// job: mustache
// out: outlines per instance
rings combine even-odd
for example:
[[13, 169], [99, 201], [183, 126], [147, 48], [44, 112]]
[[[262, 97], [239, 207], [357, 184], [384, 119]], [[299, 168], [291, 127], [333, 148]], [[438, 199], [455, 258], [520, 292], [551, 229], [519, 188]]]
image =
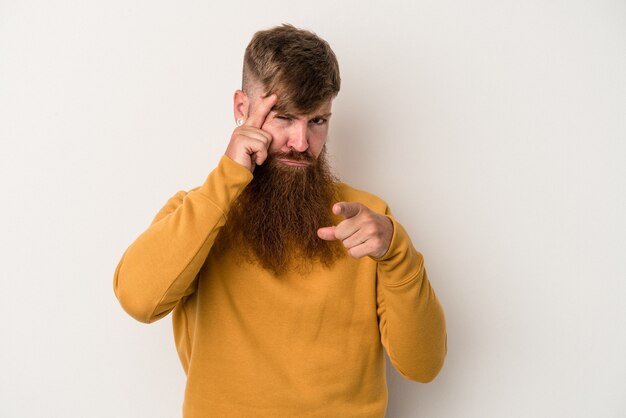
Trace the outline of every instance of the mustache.
[[316, 158], [305, 152], [299, 152], [292, 150], [288, 152], [282, 152], [278, 151], [269, 155], [268, 158], [273, 160], [278, 159], [287, 159], [299, 162], [305, 162], [313, 164], [317, 162]]

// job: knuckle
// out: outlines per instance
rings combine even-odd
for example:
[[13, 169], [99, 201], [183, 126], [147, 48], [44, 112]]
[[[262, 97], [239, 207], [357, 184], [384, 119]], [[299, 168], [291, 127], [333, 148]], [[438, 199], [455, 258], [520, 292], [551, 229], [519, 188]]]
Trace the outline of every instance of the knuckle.
[[363, 233], [367, 236], [370, 237], [374, 237], [378, 235], [376, 227], [373, 224], [369, 223], [367, 224], [365, 224], [362, 228]]

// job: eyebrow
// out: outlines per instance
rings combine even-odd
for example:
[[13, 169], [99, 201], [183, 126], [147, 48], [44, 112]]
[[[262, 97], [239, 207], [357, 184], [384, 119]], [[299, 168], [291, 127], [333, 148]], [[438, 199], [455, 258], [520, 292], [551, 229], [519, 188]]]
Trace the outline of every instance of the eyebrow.
[[[278, 114], [285, 117], [297, 119], [298, 117], [297, 115], [290, 113], [284, 112], [286, 113], [276, 112]], [[318, 115], [311, 116], [310, 119], [320, 118], [324, 118], [326, 119], [328, 118], [333, 114], [329, 112], [329, 113]]]

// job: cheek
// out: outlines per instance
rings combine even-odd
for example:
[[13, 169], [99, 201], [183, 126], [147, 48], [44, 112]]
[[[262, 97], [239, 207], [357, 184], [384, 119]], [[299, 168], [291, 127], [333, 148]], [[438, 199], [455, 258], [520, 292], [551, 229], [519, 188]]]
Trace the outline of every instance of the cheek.
[[316, 157], [320, 154], [322, 149], [326, 142], [327, 138], [327, 130], [325, 129], [318, 132], [311, 133], [309, 145], [310, 150]]
[[269, 147], [269, 151], [277, 151], [284, 147], [287, 140], [287, 136], [285, 135], [284, 130], [277, 126], [271, 123], [266, 123], [260, 128], [264, 131], [268, 133], [272, 136], [272, 140]]
[[270, 152], [277, 151], [284, 151], [288, 141], [287, 140], [288, 137], [286, 135], [282, 135], [279, 131], [278, 133], [272, 134], [272, 140], [269, 147]]

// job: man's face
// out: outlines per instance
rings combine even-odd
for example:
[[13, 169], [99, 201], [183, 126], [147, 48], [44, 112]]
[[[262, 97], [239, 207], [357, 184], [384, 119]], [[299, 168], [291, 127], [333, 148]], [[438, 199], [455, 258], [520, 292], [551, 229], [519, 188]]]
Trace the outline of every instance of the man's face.
[[[294, 269], [305, 269], [321, 263], [328, 266], [345, 253], [342, 246], [335, 241], [331, 242], [322, 240], [317, 236], [316, 229], [333, 224], [332, 204], [336, 201], [336, 179], [332, 173], [325, 157], [324, 147], [328, 133], [332, 99], [328, 99], [314, 112], [304, 115], [291, 112], [278, 112], [273, 108], [267, 115], [261, 129], [272, 135], [267, 159], [262, 164], [255, 167], [253, 178], [230, 208], [227, 222], [222, 229], [215, 247], [222, 251], [235, 248], [244, 259], [256, 259], [262, 266], [278, 275]], [[235, 94], [235, 118], [245, 118], [254, 112], [261, 99], [251, 99], [239, 89]], [[280, 108], [280, 96], [275, 106]]]
[[[274, 110], [270, 111], [261, 129], [271, 134], [273, 139], [269, 147], [269, 153], [286, 153], [290, 152], [305, 153], [314, 158], [319, 156], [327, 140], [332, 103], [332, 99], [329, 99], [313, 112], [305, 115], [288, 112], [278, 113]], [[296, 161], [284, 158], [279, 158], [279, 162], [289, 166], [307, 166], [308, 162], [300, 160]]]

